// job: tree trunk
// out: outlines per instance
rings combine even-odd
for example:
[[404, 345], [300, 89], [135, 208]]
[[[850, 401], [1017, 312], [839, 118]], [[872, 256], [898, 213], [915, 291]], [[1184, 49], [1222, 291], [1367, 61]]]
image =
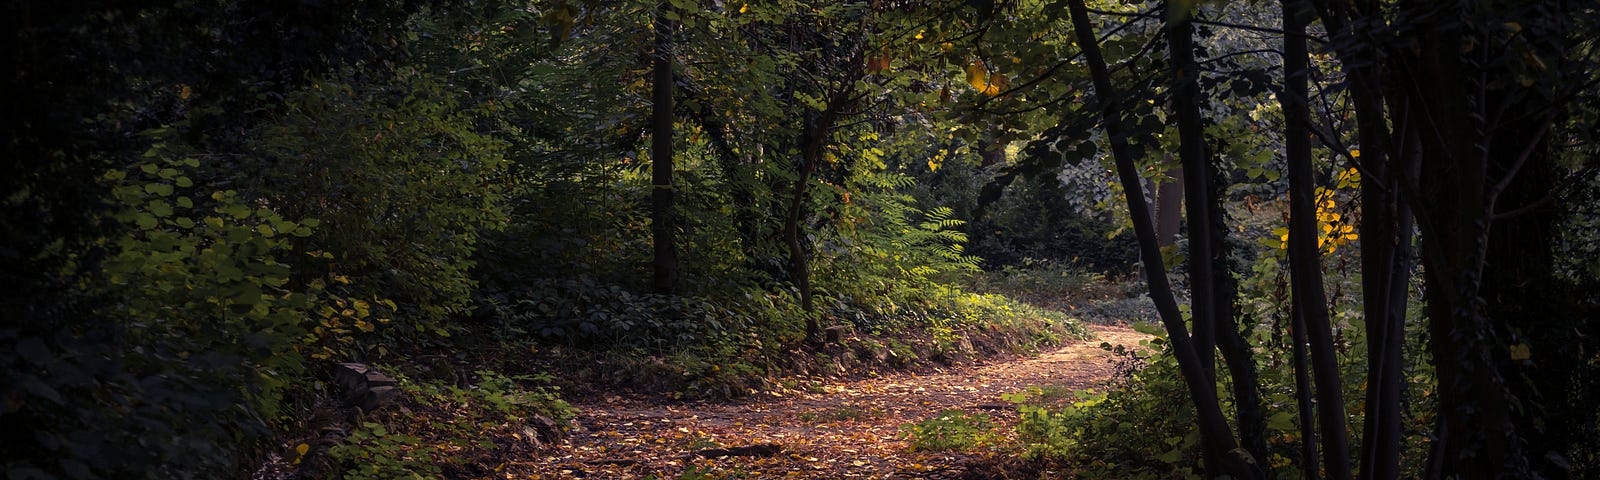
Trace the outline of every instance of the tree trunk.
[[[1503, 52], [1462, 52], [1462, 41], [1482, 35], [1458, 24], [1442, 22], [1420, 24], [1418, 48], [1405, 58], [1409, 71], [1421, 78], [1447, 79], [1407, 89], [1406, 96], [1428, 115], [1408, 123], [1419, 132], [1424, 157], [1420, 173], [1415, 176], [1417, 217], [1423, 240], [1434, 363], [1440, 385], [1441, 447], [1435, 451], [1440, 476], [1467, 478], [1533, 478], [1547, 452], [1530, 451], [1543, 425], [1542, 407], [1522, 361], [1535, 355], [1523, 336], [1528, 325], [1550, 321], [1543, 310], [1549, 307], [1549, 236], [1554, 216], [1537, 208], [1503, 219], [1496, 213], [1508, 210], [1505, 200], [1516, 202], [1510, 209], [1528, 206], [1554, 189], [1547, 135], [1555, 116], [1544, 92], [1518, 87], [1510, 68], [1477, 58]], [[1529, 357], [1518, 358], [1519, 348]]]
[[[802, 130], [799, 136], [800, 155], [797, 161], [797, 174], [792, 189], [789, 207], [784, 221], [783, 238], [789, 250], [789, 272], [799, 292], [803, 309], [807, 312], [814, 311], [814, 305], [806, 244], [802, 238], [809, 184], [822, 160], [833, 124], [835, 116], [831, 103], [828, 111], [808, 111], [804, 116]], [[807, 319], [808, 338], [814, 338], [820, 334], [820, 326], [813, 316]]]
[[1189, 14], [1172, 23], [1169, 38], [1174, 74], [1172, 103], [1177, 111], [1180, 137], [1180, 175], [1186, 177], [1186, 188], [1180, 190], [1191, 202], [1185, 210], [1189, 218], [1189, 224], [1193, 334], [1202, 365], [1214, 383], [1216, 377], [1214, 360], [1216, 351], [1220, 351], [1230, 374], [1240, 441], [1258, 465], [1266, 462], [1265, 419], [1262, 413], [1254, 362], [1249, 346], [1240, 334], [1236, 307], [1237, 285], [1228, 261], [1226, 213], [1222, 203], [1222, 193], [1225, 189], [1205, 142], [1204, 127], [1199, 104], [1199, 68], [1194, 58], [1193, 24]]
[[1082, 0], [1068, 0], [1068, 6], [1075, 34], [1089, 66], [1107, 135], [1110, 139], [1113, 155], [1138, 242], [1151, 296], [1169, 336], [1170, 343], [1197, 411], [1197, 423], [1203, 439], [1202, 445], [1208, 470], [1215, 474], [1226, 474], [1238, 479], [1255, 479], [1263, 477], [1258, 464], [1253, 464], [1237, 453], [1238, 445], [1221, 411], [1214, 384], [1207, 376], [1202, 368], [1167, 279], [1152, 219], [1142, 193], [1131, 151], [1122, 132], [1120, 113], [1115, 103], [1116, 95], [1110, 81], [1109, 71], [1100, 52]]
[[1329, 479], [1348, 480], [1351, 475], [1348, 459], [1348, 449], [1342, 389], [1322, 278], [1321, 259], [1313, 167], [1311, 153], [1307, 83], [1309, 57], [1305, 39], [1306, 21], [1290, 1], [1284, 1], [1285, 44], [1284, 49], [1285, 86], [1280, 100], [1286, 121], [1285, 141], [1290, 201], [1290, 215], [1288, 257], [1291, 274], [1291, 288], [1294, 314], [1301, 318], [1295, 324], [1304, 326], [1312, 359], [1323, 445], [1324, 468]]
[[673, 216], [674, 192], [672, 185], [674, 127], [672, 64], [669, 50], [672, 27], [664, 16], [670, 4], [664, 3], [659, 6], [655, 20], [655, 49], [653, 57], [651, 174], [651, 228], [653, 239], [652, 282], [655, 293], [670, 294], [675, 292], [678, 281], [675, 234], [676, 226]]
[[1163, 247], [1171, 245], [1176, 239], [1180, 230], [1183, 212], [1182, 203], [1185, 196], [1184, 175], [1184, 170], [1182, 166], [1176, 166], [1168, 174], [1171, 178], [1161, 183], [1154, 189], [1156, 198], [1156, 229], [1158, 237], [1158, 243]]
[[[1360, 185], [1362, 220], [1359, 227], [1362, 268], [1363, 316], [1368, 334], [1368, 369], [1360, 463], [1360, 479], [1396, 479], [1399, 474], [1399, 453], [1402, 436], [1400, 415], [1403, 390], [1402, 352], [1411, 258], [1412, 218], [1407, 204], [1400, 199], [1401, 180], [1419, 159], [1413, 143], [1404, 139], [1415, 139], [1415, 130], [1407, 128], [1399, 143], [1395, 143], [1384, 110], [1384, 94], [1380, 81], [1382, 64], [1375, 54], [1377, 46], [1361, 42], [1371, 35], [1356, 30], [1372, 28], [1369, 18], [1380, 14], [1377, 3], [1364, 0], [1353, 5], [1340, 1], [1311, 0], [1326, 26], [1350, 83], [1351, 102], [1355, 111], [1362, 155], [1358, 158], [1363, 178]], [[1403, 126], [1411, 108], [1391, 98], [1390, 103], [1396, 126]]]
[[[1169, 55], [1174, 73], [1171, 98], [1176, 113], [1180, 140], [1179, 156], [1186, 182], [1186, 208], [1189, 244], [1188, 261], [1190, 278], [1192, 338], [1202, 368], [1209, 379], [1215, 380], [1215, 345], [1217, 308], [1214, 284], [1210, 280], [1214, 278], [1213, 261], [1214, 256], [1211, 214], [1212, 202], [1211, 170], [1207, 157], [1203, 127], [1198, 104], [1198, 69], [1193, 57], [1193, 25], [1190, 11], [1180, 15], [1168, 14]], [[1166, 8], [1176, 8], [1170, 1]]]
[[1317, 457], [1316, 413], [1313, 398], [1314, 393], [1309, 376], [1309, 368], [1307, 356], [1304, 315], [1298, 311], [1300, 305], [1292, 305], [1291, 310], [1291, 336], [1296, 398], [1298, 409], [1298, 418], [1301, 435], [1301, 461], [1306, 480], [1317, 480], [1321, 478]]

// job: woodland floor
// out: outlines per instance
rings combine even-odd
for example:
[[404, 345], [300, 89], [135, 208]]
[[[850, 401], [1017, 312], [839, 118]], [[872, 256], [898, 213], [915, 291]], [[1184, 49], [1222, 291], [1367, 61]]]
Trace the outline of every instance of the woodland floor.
[[1133, 347], [1146, 336], [1125, 326], [1090, 325], [1094, 339], [1074, 341], [1034, 357], [1015, 358], [921, 374], [897, 373], [858, 381], [822, 383], [801, 391], [767, 394], [732, 402], [708, 403], [665, 402], [659, 398], [606, 396], [574, 402], [580, 413], [569, 436], [540, 456], [512, 462], [499, 471], [508, 478], [1001, 478], [1039, 475], [1006, 459], [1015, 455], [913, 451], [900, 426], [922, 421], [949, 409], [989, 415], [1007, 436], [1018, 419], [1013, 404], [1000, 398], [1002, 394], [1022, 391], [1031, 386], [1056, 386], [1071, 390], [1102, 387], [1114, 373], [1111, 354], [1100, 347], [1102, 342]]

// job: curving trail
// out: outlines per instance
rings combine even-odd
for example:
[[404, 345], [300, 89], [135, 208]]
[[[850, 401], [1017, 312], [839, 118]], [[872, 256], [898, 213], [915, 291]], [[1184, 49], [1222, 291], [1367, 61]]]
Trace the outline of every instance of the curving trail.
[[[712, 478], [963, 478], [975, 454], [940, 452], [911, 452], [899, 431], [902, 425], [921, 421], [950, 408], [990, 415], [1005, 431], [1017, 421], [1014, 407], [999, 396], [1034, 386], [1059, 386], [1074, 390], [1101, 386], [1113, 373], [1110, 353], [1100, 347], [1102, 342], [1132, 347], [1147, 336], [1124, 326], [1089, 325], [1096, 338], [1072, 342], [1032, 358], [1019, 358], [922, 375], [903, 373], [845, 383], [826, 384], [809, 392], [775, 393], [733, 403], [686, 403], [663, 405], [645, 400], [610, 397], [590, 403], [573, 405], [581, 411], [571, 435], [541, 457], [514, 461], [501, 471], [507, 478], [676, 478], [688, 471], [706, 474]], [[985, 479], [995, 473], [972, 472]]]

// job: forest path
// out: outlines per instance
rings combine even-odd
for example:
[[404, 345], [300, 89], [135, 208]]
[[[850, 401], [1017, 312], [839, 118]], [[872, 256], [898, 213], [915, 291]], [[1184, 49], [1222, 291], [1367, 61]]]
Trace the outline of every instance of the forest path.
[[810, 392], [768, 394], [733, 402], [663, 404], [611, 396], [575, 405], [580, 411], [575, 429], [545, 456], [513, 462], [503, 472], [509, 478], [989, 478], [999, 472], [965, 472], [977, 454], [911, 451], [900, 426], [920, 422], [950, 408], [992, 417], [1002, 432], [1010, 432], [1017, 419], [1014, 407], [1000, 395], [1024, 390], [1030, 386], [1057, 386], [1070, 390], [1103, 386], [1113, 373], [1112, 355], [1100, 347], [1102, 342], [1133, 347], [1148, 336], [1125, 326], [1089, 325], [1096, 337], [1066, 344], [1033, 357], [1016, 358], [925, 374], [897, 373], [871, 379], [827, 384]]

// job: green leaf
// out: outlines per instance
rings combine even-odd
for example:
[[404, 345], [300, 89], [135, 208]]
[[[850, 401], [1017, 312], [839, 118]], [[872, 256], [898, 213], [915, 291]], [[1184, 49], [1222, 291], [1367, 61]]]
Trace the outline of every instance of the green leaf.
[[251, 210], [247, 207], [240, 204], [232, 204], [222, 207], [220, 212], [231, 216], [237, 219], [244, 219], [250, 217]]
[[145, 192], [162, 196], [169, 196], [174, 192], [172, 185], [161, 183], [153, 183], [151, 184], [146, 184], [144, 187]]
[[1268, 419], [1267, 427], [1272, 430], [1285, 431], [1291, 431], [1294, 427], [1293, 416], [1287, 412], [1277, 412]]
[[173, 211], [173, 206], [164, 200], [158, 199], [150, 201], [147, 205], [149, 212], [157, 217], [165, 218], [172, 215]]
[[154, 229], [157, 225], [157, 220], [155, 216], [147, 212], [140, 212], [136, 214], [135, 221], [136, 225], [141, 229], [146, 230]]
[[252, 305], [261, 302], [262, 292], [259, 286], [252, 284], [245, 284], [240, 286], [240, 290], [230, 299], [234, 305]]

